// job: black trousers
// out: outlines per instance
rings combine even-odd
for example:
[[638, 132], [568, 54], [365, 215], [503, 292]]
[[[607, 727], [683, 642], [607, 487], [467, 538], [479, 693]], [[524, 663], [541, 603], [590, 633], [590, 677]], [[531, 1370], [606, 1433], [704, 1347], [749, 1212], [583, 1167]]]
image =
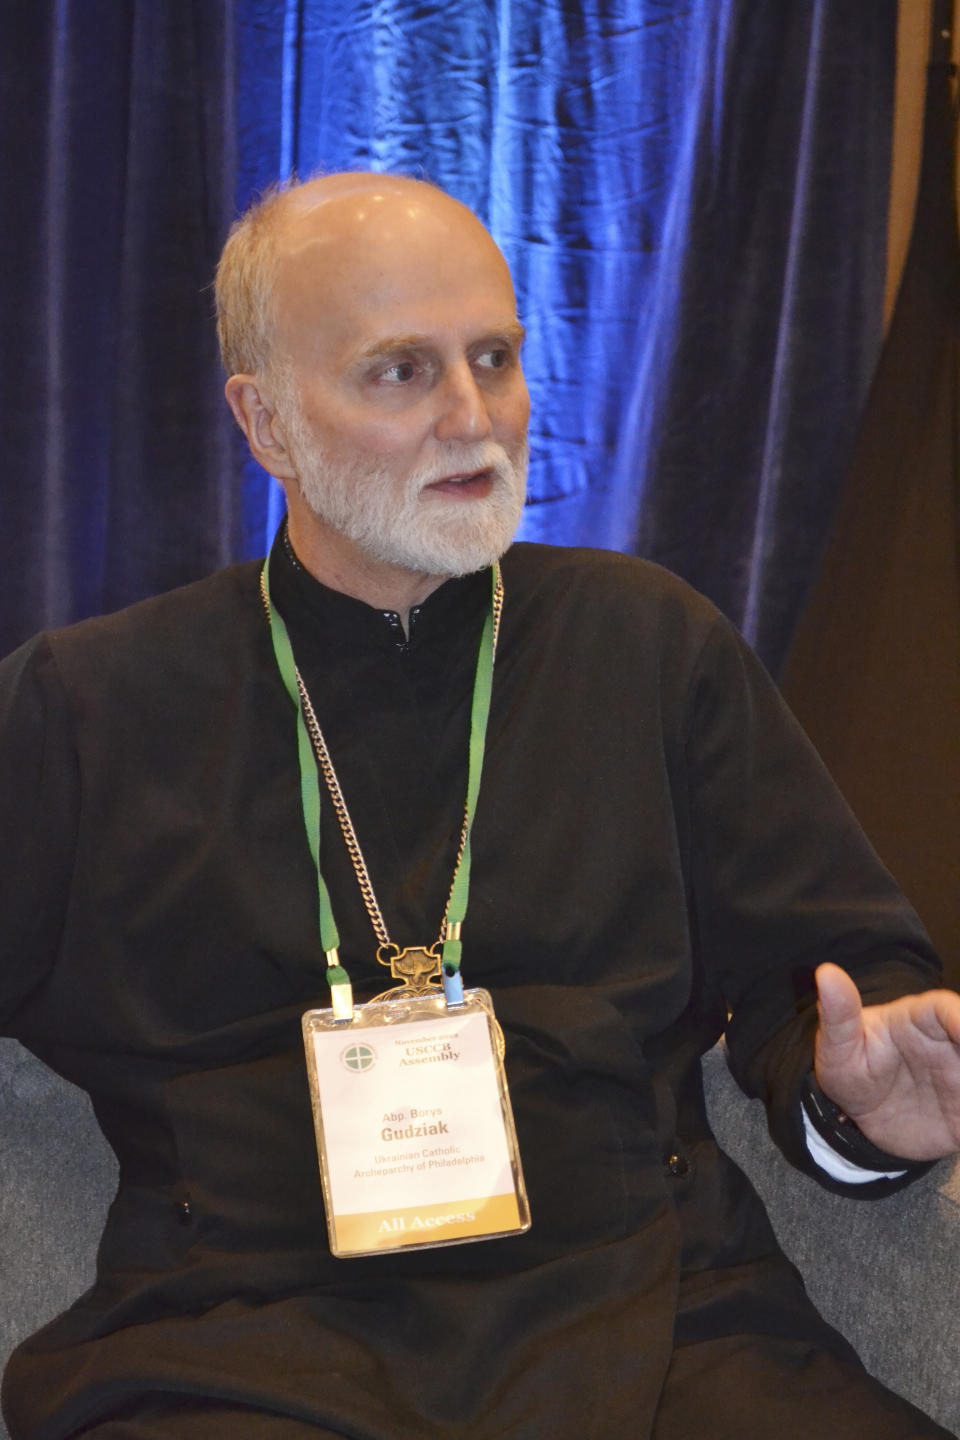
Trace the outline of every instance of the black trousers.
[[[650, 1440], [951, 1440], [951, 1433], [872, 1379], [860, 1365], [799, 1341], [743, 1334], [678, 1346], [669, 1369]], [[354, 1440], [290, 1417], [179, 1395], [150, 1396], [120, 1414], [81, 1432], [86, 1440], [247, 1440]], [[504, 1440], [550, 1440], [550, 1436], [533, 1431]], [[591, 1436], [590, 1416], [583, 1416], [580, 1432], [584, 1440]], [[622, 1440], [647, 1440], [636, 1433]]]
[[[719, 1270], [688, 1272], [680, 1281], [672, 1354], [653, 1421], [641, 1417], [636, 1428], [617, 1435], [615, 1440], [958, 1440], [950, 1433], [869, 1375], [846, 1340], [819, 1315], [810, 1302], [797, 1271], [782, 1257], [774, 1255]], [[184, 1393], [155, 1391], [123, 1402], [122, 1408], [76, 1433], [94, 1440], [314, 1440], [366, 1440], [366, 1427], [332, 1431], [309, 1418]], [[535, 1391], [520, 1423], [503, 1440], [555, 1440], [556, 1407], [546, 1395], [539, 1415]], [[563, 1433], [581, 1440], [596, 1440], [598, 1419], [574, 1401]], [[467, 1423], [450, 1429], [450, 1440], [471, 1440], [475, 1427]], [[424, 1435], [437, 1436], [436, 1424], [424, 1423]], [[612, 1440], [608, 1422], [602, 1440]]]
[[801, 1341], [747, 1335], [729, 1336], [678, 1347], [674, 1353], [650, 1440], [814, 1440], [944, 1440], [950, 1433], [868, 1375], [860, 1365]]

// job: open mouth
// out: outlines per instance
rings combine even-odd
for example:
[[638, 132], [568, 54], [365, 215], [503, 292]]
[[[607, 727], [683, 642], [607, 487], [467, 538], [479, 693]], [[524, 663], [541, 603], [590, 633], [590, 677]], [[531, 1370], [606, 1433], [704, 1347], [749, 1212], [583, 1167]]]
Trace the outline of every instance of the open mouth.
[[490, 467], [469, 474], [449, 476], [428, 485], [424, 488], [429, 492], [450, 495], [465, 499], [474, 498], [482, 498], [489, 494], [493, 486], [494, 472]]

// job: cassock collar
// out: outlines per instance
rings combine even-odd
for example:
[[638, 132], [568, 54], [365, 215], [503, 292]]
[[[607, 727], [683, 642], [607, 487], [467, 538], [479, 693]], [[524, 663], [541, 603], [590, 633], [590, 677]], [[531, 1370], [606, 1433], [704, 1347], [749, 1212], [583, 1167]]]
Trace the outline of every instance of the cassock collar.
[[317, 640], [354, 653], [362, 649], [417, 649], [460, 634], [473, 633], [490, 602], [490, 569], [446, 581], [421, 604], [411, 609], [408, 640], [398, 614], [371, 606], [362, 601], [332, 589], [315, 579], [298, 560], [288, 540], [284, 521], [271, 548], [271, 590], [274, 602], [289, 626], [296, 630], [308, 629]]

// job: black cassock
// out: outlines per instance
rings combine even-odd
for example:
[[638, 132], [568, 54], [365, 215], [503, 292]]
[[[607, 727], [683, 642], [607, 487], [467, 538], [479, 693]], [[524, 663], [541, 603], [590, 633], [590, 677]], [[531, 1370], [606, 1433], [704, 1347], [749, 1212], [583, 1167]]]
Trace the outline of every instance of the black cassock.
[[[302, 1010], [326, 1002], [313, 873], [300, 805], [294, 714], [275, 665], [252, 563], [111, 617], [36, 639], [0, 666], [0, 875], [3, 927], [0, 1009], [6, 1029], [90, 1093], [122, 1168], [92, 1291], [15, 1355], [4, 1400], [14, 1436], [55, 1440], [113, 1416], [160, 1415], [159, 1433], [246, 1435], [328, 1434], [386, 1440], [722, 1435], [714, 1380], [696, 1381], [729, 1355], [756, 1415], [769, 1379], [750, 1379], [788, 1354], [798, 1374], [823, 1351], [863, 1415], [854, 1360], [809, 1306], [747, 1182], [711, 1141], [704, 1113], [698, 1058], [725, 1028], [740, 1080], [767, 1100], [776, 1139], [810, 1173], [796, 1093], [811, 1061], [811, 969], [826, 958], [852, 969], [869, 1000], [935, 984], [936, 966], [915, 917], [875, 858], [754, 656], [715, 610], [664, 571], [620, 555], [517, 544], [503, 560], [505, 599], [464, 929], [464, 981], [490, 989], [507, 1038], [507, 1068], [534, 1223], [525, 1237], [340, 1261], [329, 1255], [300, 1033]], [[394, 617], [318, 585], [278, 540], [272, 586], [335, 761], [392, 939], [424, 946], [438, 938], [463, 814], [470, 698], [489, 575], [447, 582], [412, 614], [409, 642]], [[385, 988], [371, 927], [330, 806], [324, 805], [320, 854], [358, 996]], [[154, 1434], [117, 1423], [102, 1435]]]

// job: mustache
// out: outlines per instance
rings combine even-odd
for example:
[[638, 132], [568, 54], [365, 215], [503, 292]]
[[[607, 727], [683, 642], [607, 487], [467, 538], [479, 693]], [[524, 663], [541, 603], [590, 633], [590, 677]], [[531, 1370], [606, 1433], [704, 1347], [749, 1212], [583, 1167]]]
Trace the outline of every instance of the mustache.
[[503, 475], [511, 472], [524, 460], [527, 450], [526, 443], [517, 454], [510, 454], [498, 441], [488, 440], [472, 445], [456, 445], [444, 450], [440, 455], [413, 473], [410, 478], [410, 488], [415, 493], [439, 481], [452, 476], [469, 475], [482, 471], [491, 470]]

